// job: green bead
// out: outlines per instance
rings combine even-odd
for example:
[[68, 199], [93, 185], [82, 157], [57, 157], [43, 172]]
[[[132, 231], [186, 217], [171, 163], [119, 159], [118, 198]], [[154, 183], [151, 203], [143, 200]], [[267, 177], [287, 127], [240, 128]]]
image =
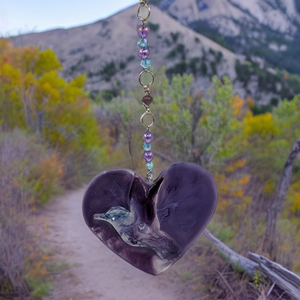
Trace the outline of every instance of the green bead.
[[145, 69], [147, 69], [151, 67], [151, 63], [149, 59], [145, 59], [141, 61], [141, 66]]
[[146, 165], [147, 170], [153, 170], [154, 166], [153, 162], [151, 161], [152, 162], [147, 162]]
[[143, 147], [145, 151], [150, 151], [152, 147], [150, 143], [144, 143]]
[[137, 46], [141, 48], [146, 48], [147, 46], [147, 39], [143, 38], [142, 38], [138, 41]]

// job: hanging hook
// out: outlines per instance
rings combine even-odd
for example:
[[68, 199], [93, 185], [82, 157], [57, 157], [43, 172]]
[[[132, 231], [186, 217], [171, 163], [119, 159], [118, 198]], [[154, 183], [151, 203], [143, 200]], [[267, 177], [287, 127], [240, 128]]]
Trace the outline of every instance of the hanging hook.
[[[137, 15], [140, 21], [142, 21], [144, 25], [146, 24], [148, 19], [149, 19], [151, 13], [151, 9], [149, 5], [148, 4], [147, 0], [140, 0], [139, 5], [138, 11]], [[147, 10], [147, 16], [145, 17], [144, 18], [141, 14], [141, 10], [144, 6]]]
[[147, 0], [140, 0], [140, 4], [141, 6], [145, 6], [149, 4], [148, 3]]

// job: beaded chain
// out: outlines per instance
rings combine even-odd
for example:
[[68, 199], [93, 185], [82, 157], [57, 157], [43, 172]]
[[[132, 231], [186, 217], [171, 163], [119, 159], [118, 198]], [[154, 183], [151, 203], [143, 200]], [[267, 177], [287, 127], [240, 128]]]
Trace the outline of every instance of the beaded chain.
[[[137, 26], [137, 31], [140, 38], [137, 44], [139, 49], [138, 54], [142, 60], [141, 65], [143, 69], [139, 76], [139, 83], [143, 86], [145, 95], [142, 100], [145, 110], [140, 119], [141, 123], [147, 129], [142, 136], [144, 153], [142, 158], [146, 161], [147, 177], [148, 182], [153, 182], [153, 177], [154, 167], [153, 160], [154, 156], [151, 150], [151, 143], [153, 140], [153, 135], [150, 131], [155, 122], [155, 118], [150, 108], [150, 104], [152, 103], [153, 99], [151, 95], [151, 87], [154, 82], [154, 74], [148, 69], [151, 67], [151, 63], [149, 59], [150, 55], [147, 38], [150, 32], [150, 28], [147, 26], [147, 22], [150, 16], [151, 12], [150, 6], [148, 4], [147, 0], [140, 0], [138, 11], [137, 15], [142, 24]], [[143, 82], [143, 78], [146, 74], [150, 75], [151, 79], [148, 83]], [[146, 16], [142, 16], [142, 10], [146, 11]]]

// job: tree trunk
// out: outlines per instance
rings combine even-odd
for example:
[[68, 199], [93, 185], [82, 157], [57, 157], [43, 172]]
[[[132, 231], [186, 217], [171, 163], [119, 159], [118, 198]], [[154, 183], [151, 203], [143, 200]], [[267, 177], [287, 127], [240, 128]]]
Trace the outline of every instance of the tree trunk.
[[196, 137], [195, 137], [200, 118], [202, 114], [201, 107], [201, 100], [203, 96], [203, 93], [199, 93], [193, 98], [193, 102], [191, 103], [190, 112], [192, 115], [192, 122], [191, 135], [190, 152], [190, 156], [191, 162], [198, 163], [199, 163], [199, 155], [200, 154], [196, 155], [195, 150], [195, 145]]
[[[26, 88], [22, 87], [21, 91], [23, 107], [26, 125], [28, 129], [33, 130], [34, 130], [34, 124], [32, 112], [30, 105], [30, 104], [32, 101], [33, 95], [35, 90], [36, 89], [32, 87], [29, 91], [25, 91], [25, 89]], [[25, 94], [27, 93], [28, 95]]]
[[37, 111], [37, 130], [39, 137], [40, 142], [44, 141], [43, 140], [43, 135], [44, 119], [44, 111]]
[[264, 246], [264, 250], [269, 253], [271, 258], [274, 260], [276, 259], [277, 247], [278, 243], [277, 242], [278, 237], [277, 232], [277, 225], [278, 217], [283, 207], [283, 205], [287, 192], [289, 188], [292, 171], [295, 162], [298, 155], [300, 151], [300, 136], [293, 146], [292, 150], [289, 155], [284, 167], [273, 199], [273, 202], [267, 213], [267, 226], [265, 234]]

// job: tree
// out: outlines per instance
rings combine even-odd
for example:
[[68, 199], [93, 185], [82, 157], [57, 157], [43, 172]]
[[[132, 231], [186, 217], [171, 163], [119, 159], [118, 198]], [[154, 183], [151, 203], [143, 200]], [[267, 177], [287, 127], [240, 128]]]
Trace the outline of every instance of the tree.
[[[296, 160], [299, 152], [300, 118], [300, 97], [296, 96], [292, 101], [285, 100], [279, 103], [278, 107], [273, 109], [272, 113], [268, 113], [254, 116], [249, 112], [244, 120], [244, 130], [248, 143], [246, 150], [249, 158], [249, 166], [254, 177], [257, 177], [256, 190], [252, 192], [258, 196], [254, 196], [255, 202], [264, 202], [260, 205], [263, 209], [259, 213], [266, 215], [266, 230], [264, 240], [264, 249], [273, 259], [277, 259], [279, 240], [280, 235], [277, 227], [280, 213], [284, 207], [289, 207], [285, 200], [291, 183], [298, 182], [300, 175], [295, 167], [300, 165]], [[278, 174], [282, 174], [279, 179]]]
[[[244, 101], [233, 95], [231, 81], [225, 77], [222, 81], [214, 77], [209, 91], [206, 96], [202, 94], [192, 95], [193, 77], [186, 74], [173, 76], [170, 84], [165, 73], [165, 67], [156, 73], [157, 83], [153, 88], [154, 102], [151, 108], [158, 122], [154, 126], [154, 134], [160, 141], [159, 146], [156, 142], [153, 152], [161, 157], [170, 161], [187, 161], [197, 163], [209, 168], [216, 162], [221, 162], [236, 155], [239, 150], [242, 132], [242, 124], [240, 117]], [[136, 134], [138, 128], [142, 130], [137, 117], [143, 112], [143, 106], [139, 104], [140, 93], [128, 95], [123, 95], [107, 103], [103, 102], [98, 114], [101, 119], [110, 116], [111, 123], [119, 122], [122, 134], [129, 138]]]
[[232, 85], [228, 78], [223, 78], [223, 82], [216, 77], [213, 77], [211, 87], [206, 95], [200, 94], [192, 96], [192, 89], [193, 77], [185, 74], [183, 76], [177, 75], [173, 77], [170, 85], [165, 96], [156, 98], [155, 108], [158, 113], [159, 124], [158, 125], [160, 131], [169, 141], [169, 146], [174, 160], [181, 160], [188, 161], [200, 164], [209, 168], [213, 162], [221, 161], [227, 158], [233, 157], [237, 152], [238, 148], [238, 138], [241, 134], [241, 125], [238, 118], [240, 111], [237, 105], [240, 99], [233, 96]]
[[274, 193], [272, 204], [269, 209], [267, 213], [267, 226], [265, 236], [265, 247], [266, 251], [270, 254], [273, 259], [276, 259], [278, 240], [278, 234], [277, 229], [278, 218], [280, 213], [283, 208], [285, 199], [289, 188], [293, 169], [293, 167], [300, 152], [300, 135], [298, 139], [294, 144], [292, 149], [286, 161], [281, 175], [279, 181], [275, 194]]
[[[286, 160], [280, 177], [270, 206], [267, 213], [267, 225], [264, 244], [265, 250], [270, 254], [273, 259], [276, 259], [278, 242], [278, 230], [277, 226], [279, 215], [283, 208], [290, 185], [294, 167], [297, 161], [297, 157], [300, 152], [300, 97], [298, 96], [290, 101], [286, 100], [280, 103], [277, 109], [274, 110], [274, 117], [279, 129], [279, 134], [287, 141], [294, 143]], [[295, 142], [291, 141], [294, 139]]]
[[[105, 134], [102, 134], [95, 118], [92, 105], [84, 89], [86, 80], [85, 75], [79, 76], [68, 82], [60, 76], [61, 65], [53, 51], [49, 49], [42, 51], [35, 47], [14, 48], [8, 41], [0, 40], [0, 126], [3, 131], [10, 131], [16, 128], [20, 128], [39, 136], [40, 142], [58, 150], [60, 158], [64, 161], [64, 178], [74, 180], [74, 175], [80, 183], [83, 174], [90, 176], [95, 172], [101, 162], [108, 158], [108, 147], [104, 144]], [[78, 164], [74, 163], [77, 159]]]

